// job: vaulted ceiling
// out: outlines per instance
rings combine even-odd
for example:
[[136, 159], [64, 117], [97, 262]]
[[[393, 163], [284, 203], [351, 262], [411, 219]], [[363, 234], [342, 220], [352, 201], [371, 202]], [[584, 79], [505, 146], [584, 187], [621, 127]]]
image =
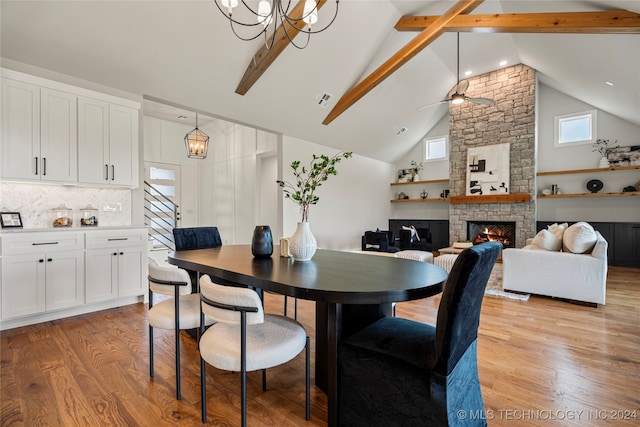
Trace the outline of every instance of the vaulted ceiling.
[[[469, 32], [462, 16], [407, 56], [408, 45], [418, 44], [419, 31], [398, 31], [394, 27], [403, 16], [432, 16], [423, 20], [433, 28], [434, 20], [442, 19], [459, 3], [452, 1], [341, 0], [337, 19], [329, 29], [312, 37], [309, 46], [303, 50], [286, 47], [246, 88], [242, 79], [265, 41], [259, 38], [251, 42], [240, 41], [232, 34], [229, 24], [210, 0], [182, 1], [1, 1], [1, 53], [4, 67], [27, 69], [37, 67], [184, 107], [204, 113], [386, 161], [398, 161], [447, 113], [447, 104], [418, 111], [418, 107], [443, 100], [456, 82], [456, 31], [460, 31], [460, 70], [477, 75], [501, 68], [498, 62], [505, 59], [510, 66], [521, 62], [537, 70], [543, 83], [600, 109], [640, 125], [640, 36], [636, 28], [635, 34], [541, 34], [481, 31]], [[508, 1], [486, 0], [460, 6], [469, 16], [551, 12], [592, 12], [622, 9], [640, 12], [639, 1]], [[402, 63], [378, 81], [374, 82], [396, 54]], [[176, 109], [158, 109], [155, 114], [176, 121]], [[334, 0], [328, 0], [318, 15], [332, 15]], [[318, 106], [318, 98], [326, 93], [333, 95], [325, 109]], [[397, 136], [398, 130], [405, 127], [407, 131]]]

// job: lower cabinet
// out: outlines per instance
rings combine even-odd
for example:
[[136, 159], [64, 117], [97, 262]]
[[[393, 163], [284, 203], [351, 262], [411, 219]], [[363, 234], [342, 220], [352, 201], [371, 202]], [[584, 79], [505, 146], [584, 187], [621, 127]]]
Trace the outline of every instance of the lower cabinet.
[[124, 231], [96, 231], [87, 235], [86, 266], [86, 297], [87, 303], [98, 302], [125, 296], [132, 296], [143, 295], [146, 291], [145, 265], [147, 257], [146, 230]]
[[86, 312], [104, 308], [110, 304], [118, 304], [121, 298], [143, 296], [147, 290], [146, 268], [147, 264], [147, 228], [124, 229], [77, 231], [73, 230], [47, 231], [24, 231], [1, 234], [1, 278], [0, 329]]
[[[84, 262], [83, 237], [81, 233], [61, 235], [56, 233], [41, 233], [37, 235], [19, 235], [3, 237], [2, 278], [2, 320], [6, 319], [64, 309], [84, 304]], [[79, 249], [65, 250], [74, 246]]]

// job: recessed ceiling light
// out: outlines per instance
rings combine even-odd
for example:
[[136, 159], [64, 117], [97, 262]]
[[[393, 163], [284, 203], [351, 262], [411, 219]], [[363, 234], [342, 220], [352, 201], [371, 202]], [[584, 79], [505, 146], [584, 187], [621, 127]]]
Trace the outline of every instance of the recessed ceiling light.
[[504, 66], [507, 65], [508, 61], [507, 63], [507, 60], [501, 60], [499, 63], [500, 66]]
[[465, 71], [464, 75], [467, 76], [471, 75], [472, 73], [472, 71], [470, 70], [466, 70], [468, 71]]
[[607, 81], [605, 83], [610, 86], [614, 86], [615, 85], [611, 82]]

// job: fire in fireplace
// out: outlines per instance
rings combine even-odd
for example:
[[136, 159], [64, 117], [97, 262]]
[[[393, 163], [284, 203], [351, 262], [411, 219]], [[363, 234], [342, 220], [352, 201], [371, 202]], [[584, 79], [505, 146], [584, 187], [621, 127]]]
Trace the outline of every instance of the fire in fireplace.
[[504, 248], [511, 247], [515, 247], [515, 222], [497, 221], [487, 222], [489, 221], [467, 221], [467, 238], [475, 244], [479, 244], [489, 241], [496, 241], [502, 243]]

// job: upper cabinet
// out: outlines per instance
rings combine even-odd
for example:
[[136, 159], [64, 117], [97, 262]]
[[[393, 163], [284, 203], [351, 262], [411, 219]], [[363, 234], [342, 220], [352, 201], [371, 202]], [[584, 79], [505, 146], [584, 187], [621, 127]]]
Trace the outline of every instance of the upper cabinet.
[[2, 69], [2, 130], [0, 174], [3, 179], [25, 181], [41, 181], [109, 186], [138, 187], [139, 103], [9, 70]]
[[2, 78], [2, 178], [35, 181], [69, 182], [77, 182], [77, 96], [63, 92], [44, 88], [28, 83]]
[[79, 98], [78, 103], [79, 181], [85, 183], [124, 186], [136, 186], [138, 178], [138, 110], [131, 108], [86, 98]]

